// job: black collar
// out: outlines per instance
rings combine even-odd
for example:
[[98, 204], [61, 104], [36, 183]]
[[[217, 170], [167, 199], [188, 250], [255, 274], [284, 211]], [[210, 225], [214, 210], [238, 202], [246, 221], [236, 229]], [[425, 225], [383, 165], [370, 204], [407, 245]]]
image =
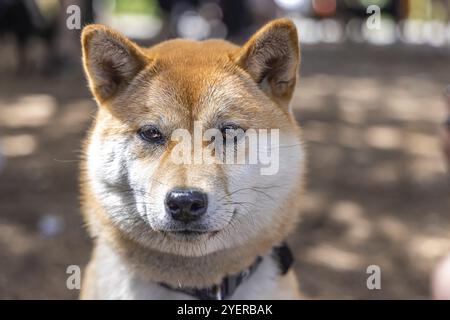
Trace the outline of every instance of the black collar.
[[[233, 295], [237, 288], [253, 274], [264, 258], [258, 256], [251, 266], [236, 274], [230, 275], [225, 277], [220, 284], [204, 288], [190, 288], [184, 287], [174, 288], [164, 283], [160, 283], [161, 286], [169, 289], [187, 294], [201, 300], [224, 300], [229, 298]], [[271, 256], [278, 262], [280, 269], [280, 274], [283, 275], [287, 273], [293, 262], [292, 254], [287, 245], [284, 243], [279, 246], [273, 247]]]

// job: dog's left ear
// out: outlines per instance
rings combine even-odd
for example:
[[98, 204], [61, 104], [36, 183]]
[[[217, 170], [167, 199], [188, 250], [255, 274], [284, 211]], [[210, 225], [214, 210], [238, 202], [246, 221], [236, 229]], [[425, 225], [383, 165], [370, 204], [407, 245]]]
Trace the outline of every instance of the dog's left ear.
[[248, 72], [254, 80], [266, 94], [279, 104], [287, 107], [292, 97], [294, 91], [300, 60], [300, 53], [298, 37], [296, 28], [292, 21], [285, 19], [279, 19], [271, 22], [264, 26], [255, 34], [251, 38], [238, 52], [233, 58], [238, 65]]
[[103, 102], [113, 97], [126, 87], [133, 78], [141, 71], [145, 68], [149, 60], [137, 45], [117, 32], [105, 26], [92, 24], [84, 28], [81, 36], [84, 68], [88, 78], [91, 90], [99, 102]]

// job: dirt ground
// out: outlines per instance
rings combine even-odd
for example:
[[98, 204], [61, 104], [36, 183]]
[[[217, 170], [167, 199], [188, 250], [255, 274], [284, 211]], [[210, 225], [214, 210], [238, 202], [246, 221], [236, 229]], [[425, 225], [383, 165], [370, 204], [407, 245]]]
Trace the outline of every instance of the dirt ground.
[[[302, 74], [293, 105], [295, 114], [304, 131], [309, 155], [307, 192], [304, 198], [303, 221], [289, 240], [295, 254], [295, 269], [298, 273], [303, 291], [311, 298], [374, 299], [430, 298], [429, 275], [438, 259], [450, 251], [450, 214], [449, 180], [439, 147], [438, 129], [445, 113], [445, 105], [442, 96], [443, 89], [450, 80], [450, 52], [430, 49], [355, 47], [312, 47], [303, 49]], [[80, 71], [72, 71], [57, 77], [20, 77], [11, 75], [11, 69], [0, 73], [0, 142], [4, 155], [0, 163], [0, 298], [75, 299], [79, 292], [66, 289], [67, 265], [85, 265], [89, 258], [90, 242], [83, 227], [78, 205], [77, 177], [81, 143], [95, 108]], [[368, 265], [378, 265], [381, 269], [381, 290], [368, 290], [366, 286]]]

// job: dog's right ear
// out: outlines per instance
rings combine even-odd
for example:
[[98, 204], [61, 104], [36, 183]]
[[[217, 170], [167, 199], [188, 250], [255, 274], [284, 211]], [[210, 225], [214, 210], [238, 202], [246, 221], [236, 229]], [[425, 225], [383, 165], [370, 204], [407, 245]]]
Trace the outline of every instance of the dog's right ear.
[[246, 70], [263, 91], [281, 105], [288, 106], [294, 92], [300, 60], [300, 51], [297, 30], [293, 22], [287, 19], [277, 19], [265, 25], [248, 40], [240, 50], [232, 57], [239, 66]]
[[85, 71], [88, 77], [89, 85], [93, 94], [99, 102], [103, 102], [111, 98], [127, 85], [137, 74], [145, 68], [149, 60], [138, 46], [134, 43], [118, 33], [102, 25], [97, 25], [93, 24], [85, 27], [81, 37], [82, 45], [83, 63]]

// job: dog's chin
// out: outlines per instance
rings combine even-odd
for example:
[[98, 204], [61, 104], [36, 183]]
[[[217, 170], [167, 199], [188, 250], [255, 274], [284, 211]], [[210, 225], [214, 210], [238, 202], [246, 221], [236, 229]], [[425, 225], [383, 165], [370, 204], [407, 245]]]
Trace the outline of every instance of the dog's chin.
[[221, 230], [207, 231], [193, 231], [189, 230], [171, 231], [164, 231], [160, 230], [155, 232], [158, 236], [157, 246], [155, 246], [155, 242], [152, 242], [151, 247], [163, 253], [186, 257], [199, 257], [208, 255], [218, 250], [217, 242], [216, 238], [220, 237]]

